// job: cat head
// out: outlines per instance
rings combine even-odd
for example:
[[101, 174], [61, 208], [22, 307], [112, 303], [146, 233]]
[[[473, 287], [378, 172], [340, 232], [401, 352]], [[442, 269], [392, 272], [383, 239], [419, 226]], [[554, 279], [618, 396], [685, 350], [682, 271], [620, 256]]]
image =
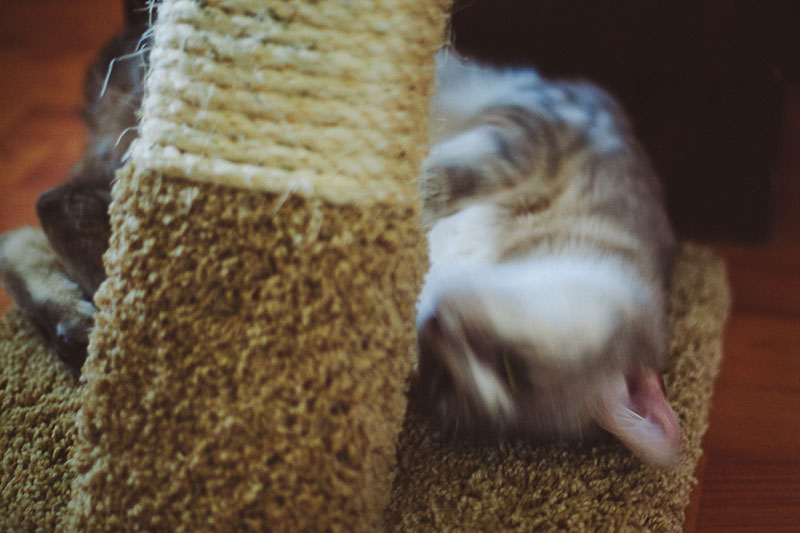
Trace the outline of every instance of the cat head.
[[642, 302], [648, 292], [610, 269], [595, 266], [588, 270], [576, 262], [556, 263], [528, 267], [511, 265], [454, 277], [449, 284], [428, 283], [429, 303], [418, 318], [420, 355], [417, 394], [421, 404], [432, 414], [444, 432], [489, 436], [527, 436], [574, 439], [590, 433], [600, 427], [612, 434], [637, 455], [652, 464], [669, 465], [677, 459], [682, 446], [679, 424], [667, 401], [660, 370], [663, 353], [663, 327]]

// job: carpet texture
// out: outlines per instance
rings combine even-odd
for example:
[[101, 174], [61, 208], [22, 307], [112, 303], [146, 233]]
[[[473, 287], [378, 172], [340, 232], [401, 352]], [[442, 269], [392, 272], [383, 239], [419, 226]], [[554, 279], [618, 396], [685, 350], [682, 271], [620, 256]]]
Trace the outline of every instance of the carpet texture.
[[74, 471], [69, 463], [76, 435], [75, 419], [79, 404], [80, 389], [67, 368], [58, 361], [25, 318], [16, 310], [10, 310], [0, 320], [0, 452], [0, 532], [59, 531], [70, 496]]
[[[385, 531], [681, 531], [688, 494], [695, 481], [692, 473], [701, 454], [700, 441], [707, 425], [713, 382], [721, 357], [722, 330], [728, 313], [729, 299], [723, 263], [702, 247], [684, 245], [677, 263], [670, 296], [671, 354], [666, 376], [670, 400], [680, 420], [685, 436], [686, 452], [675, 470], [664, 471], [645, 467], [612, 439], [593, 445], [528, 445], [517, 443], [494, 447], [474, 447], [443, 442], [430, 436], [430, 429], [419, 415], [409, 411], [400, 439], [399, 460], [390, 504], [383, 515]], [[205, 399], [212, 409], [200, 429], [206, 433], [194, 454], [177, 456], [183, 443], [197, 440], [195, 421], [191, 417], [173, 429], [174, 417], [149, 421], [154, 431], [163, 431], [168, 439], [136, 428], [130, 419], [124, 426], [135, 438], [131, 445], [146, 457], [153, 442], [166, 447], [155, 467], [164, 470], [130, 475], [131, 499], [140, 502], [168, 487], [177, 492], [170, 513], [178, 518], [166, 525], [155, 524], [143, 529], [158, 531], [190, 529], [177, 521], [197, 524], [193, 513], [200, 512], [189, 498], [214, 496], [213, 507], [230, 508], [230, 523], [243, 526], [236, 530], [273, 530], [254, 507], [257, 499], [279, 517], [297, 506], [278, 497], [292, 489], [270, 484], [251, 502], [234, 481], [264, 477], [276, 481], [282, 474], [271, 475], [276, 459], [242, 445], [241, 435], [257, 433], [285, 444], [288, 438], [303, 440], [302, 432], [289, 435], [270, 427], [294, 415], [301, 421], [320, 414], [333, 421], [315, 430], [333, 442], [343, 435], [334, 431], [337, 422], [348, 420], [356, 404], [331, 405], [332, 390], [316, 400], [310, 397], [294, 406], [292, 398], [277, 407], [286, 411], [268, 413], [252, 405], [251, 411], [266, 420], [245, 420], [252, 426], [227, 425], [215, 408], [232, 411], [225, 401], [256, 383], [275, 394], [285, 385], [279, 377], [270, 376], [269, 362], [257, 377], [237, 376], [234, 364], [245, 363], [227, 356], [220, 371], [232, 372], [227, 388], [215, 390], [216, 401]], [[4, 531], [73, 531], [59, 527], [70, 499], [70, 484], [76, 474], [70, 462], [75, 435], [75, 419], [82, 390], [48, 351], [27, 322], [14, 310], [0, 319], [0, 441], [4, 453], [0, 475], [0, 529]], [[122, 511], [114, 529], [98, 518], [88, 530], [132, 530], [140, 523], [135, 503]], [[306, 506], [338, 489], [331, 502], [353, 498], [351, 488], [326, 486], [296, 495]], [[313, 462], [316, 447], [296, 446], [279, 456], [285, 461]], [[353, 443], [337, 443], [359, 460], [364, 439]], [[124, 400], [119, 407], [109, 406], [104, 416], [112, 421], [129, 408]], [[196, 531], [229, 531], [227, 525], [208, 522]], [[188, 370], [186, 393], [204, 374]], [[329, 525], [319, 519], [307, 529], [323, 532]], [[248, 343], [234, 333], [219, 342]], [[180, 412], [191, 411], [192, 398], [178, 404]], [[381, 384], [391, 377], [368, 376]], [[164, 347], [163, 357], [168, 357], [172, 341]], [[136, 406], [144, 401], [133, 399], [126, 403]], [[194, 474], [192, 488], [184, 482]], [[361, 387], [382, 387], [364, 382]], [[355, 393], [348, 401], [360, 400]], [[169, 459], [174, 452], [179, 461]]]
[[79, 437], [75, 451], [76, 477], [72, 502], [73, 530], [257, 531], [374, 531], [379, 511], [387, 501], [394, 463], [396, 438], [405, 412], [407, 379], [414, 357], [413, 305], [422, 271], [423, 242], [416, 230], [416, 212], [412, 208], [378, 204], [368, 209], [291, 196], [275, 209], [279, 196], [147, 174], [121, 175], [114, 191], [112, 247], [106, 257], [109, 278], [95, 298], [99, 311], [84, 374], [87, 390], [78, 419]]
[[646, 466], [611, 438], [596, 444], [534, 445], [512, 442], [496, 446], [471, 446], [432, 437], [432, 429], [411, 405], [399, 443], [399, 463], [390, 506], [385, 515], [388, 530], [414, 532], [496, 531], [681, 532], [690, 490], [696, 482], [693, 472], [702, 453], [701, 440], [707, 426], [711, 397], [722, 354], [722, 335], [731, 302], [723, 263], [705, 248], [684, 244], [675, 266], [669, 300], [670, 354], [665, 376], [669, 400], [679, 420], [684, 434], [685, 451], [675, 469], [663, 470]]

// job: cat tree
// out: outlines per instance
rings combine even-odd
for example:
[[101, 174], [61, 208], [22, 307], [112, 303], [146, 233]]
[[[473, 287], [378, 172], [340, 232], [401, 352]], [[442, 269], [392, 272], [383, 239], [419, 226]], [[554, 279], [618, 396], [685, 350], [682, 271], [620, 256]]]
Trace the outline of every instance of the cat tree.
[[672, 403], [686, 433], [686, 452], [676, 469], [664, 472], [643, 466], [612, 440], [592, 446], [463, 446], [434, 439], [423, 417], [406, 413], [406, 392], [415, 356], [414, 303], [425, 266], [425, 239], [419, 226], [415, 178], [426, 147], [426, 115], [433, 78], [433, 53], [442, 40], [447, 0], [346, 1], [168, 0], [159, 9], [138, 139], [113, 189], [111, 246], [105, 258], [109, 277], [95, 297], [99, 310], [81, 387], [74, 384], [15, 311], [0, 321], [0, 439], [4, 452], [0, 482], [0, 530], [129, 531], [389, 531], [680, 530], [705, 427], [728, 301], [723, 266], [704, 249], [685, 245], [676, 268], [671, 296], [672, 355], [666, 377]]

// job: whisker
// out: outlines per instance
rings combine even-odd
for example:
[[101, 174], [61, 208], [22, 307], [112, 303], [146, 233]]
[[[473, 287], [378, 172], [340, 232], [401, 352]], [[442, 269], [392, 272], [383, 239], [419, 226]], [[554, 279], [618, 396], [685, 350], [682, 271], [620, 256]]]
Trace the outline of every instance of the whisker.
[[100, 92], [100, 99], [105, 95], [113, 68], [117, 60], [125, 60], [142, 55], [148, 50], [146, 48], [134, 52], [117, 57], [111, 60]]
[[116, 140], [115, 145], [116, 146], [118, 146], [125, 134], [133, 130], [137, 130], [138, 126], [131, 126], [126, 128], [120, 133], [120, 134]]

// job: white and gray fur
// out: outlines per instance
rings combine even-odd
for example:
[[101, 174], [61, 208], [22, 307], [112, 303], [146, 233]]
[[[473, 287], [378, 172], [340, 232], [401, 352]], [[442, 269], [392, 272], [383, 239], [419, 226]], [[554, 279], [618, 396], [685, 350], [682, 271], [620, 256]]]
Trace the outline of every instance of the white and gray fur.
[[420, 297], [417, 322], [420, 334], [419, 390], [425, 406], [447, 431], [485, 435], [580, 438], [604, 427], [646, 460], [660, 464], [672, 463], [680, 448], [680, 431], [665, 399], [660, 375], [666, 354], [665, 289], [675, 242], [663, 205], [660, 185], [622, 110], [606, 92], [586, 82], [547, 81], [530, 69], [489, 69], [443, 51], [437, 58], [437, 91], [432, 102], [431, 135], [434, 144], [424, 164], [420, 181], [423, 221], [427, 225], [431, 265]]

